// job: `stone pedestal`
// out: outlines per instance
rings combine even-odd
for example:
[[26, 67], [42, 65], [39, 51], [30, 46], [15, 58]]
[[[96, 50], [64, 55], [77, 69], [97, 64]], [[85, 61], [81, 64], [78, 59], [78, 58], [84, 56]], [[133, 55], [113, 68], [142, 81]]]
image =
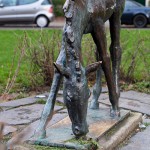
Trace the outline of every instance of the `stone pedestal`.
[[62, 147], [76, 149], [92, 149], [96, 149], [97, 145], [97, 141], [105, 134], [108, 132], [115, 126], [130, 115], [130, 111], [125, 110], [121, 110], [121, 115], [119, 118], [113, 119], [110, 116], [110, 109], [107, 107], [103, 107], [97, 110], [93, 110], [89, 109], [88, 111], [87, 120], [89, 127], [89, 133], [87, 134], [85, 139], [75, 139], [75, 137], [72, 132], [71, 126], [71, 122], [69, 118], [70, 117], [67, 117], [63, 119], [49, 128], [47, 128], [47, 136], [45, 139], [39, 140], [30, 140], [29, 142], [33, 144], [43, 145], [43, 146]]

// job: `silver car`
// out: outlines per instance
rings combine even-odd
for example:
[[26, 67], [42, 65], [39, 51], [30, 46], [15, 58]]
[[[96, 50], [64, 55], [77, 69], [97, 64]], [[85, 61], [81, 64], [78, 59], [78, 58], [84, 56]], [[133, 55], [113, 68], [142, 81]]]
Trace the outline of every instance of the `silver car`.
[[0, 0], [0, 25], [7, 24], [16, 24], [33, 23], [37, 24], [38, 27], [47, 27], [52, 20], [54, 19], [53, 6], [51, 0]]

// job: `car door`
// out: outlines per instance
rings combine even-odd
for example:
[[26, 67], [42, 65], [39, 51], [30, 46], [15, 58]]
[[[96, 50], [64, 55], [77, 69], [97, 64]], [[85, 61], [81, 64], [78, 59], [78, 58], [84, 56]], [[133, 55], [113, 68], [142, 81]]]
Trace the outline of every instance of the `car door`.
[[20, 20], [22, 22], [33, 22], [35, 17], [35, 15], [38, 11], [40, 6], [39, 0], [18, 0], [16, 10], [17, 16], [17, 20]]
[[14, 22], [16, 17], [16, 8], [17, 0], [0, 0], [0, 23], [7, 22]]

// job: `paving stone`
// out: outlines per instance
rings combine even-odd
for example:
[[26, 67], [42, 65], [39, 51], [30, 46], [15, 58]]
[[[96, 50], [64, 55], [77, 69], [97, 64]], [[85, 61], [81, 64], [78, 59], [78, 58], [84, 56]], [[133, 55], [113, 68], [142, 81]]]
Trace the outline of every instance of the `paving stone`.
[[[106, 87], [102, 87], [102, 92], [100, 93], [107, 93], [108, 92], [108, 88]], [[91, 92], [93, 92], [93, 87], [90, 88]]]
[[138, 133], [130, 139], [128, 145], [120, 149], [123, 150], [131, 150], [129, 149], [136, 150], [150, 150], [150, 135], [149, 137], [150, 133], [150, 126], [149, 126], [142, 132], [140, 132]]
[[[124, 108], [130, 110], [138, 112], [145, 114], [150, 115], [150, 105], [148, 104], [142, 103], [138, 101], [128, 99], [120, 98], [119, 102], [119, 106], [120, 108]], [[99, 102], [107, 105], [111, 105], [109, 99], [104, 99], [106, 100], [102, 100]]]
[[102, 87], [102, 93], [107, 93], [108, 91], [108, 87]]
[[146, 104], [150, 104], [150, 94], [147, 94], [134, 91], [128, 91], [126, 92], [121, 92], [120, 98], [121, 97], [127, 99], [131, 99], [137, 101], [139, 101]]
[[[98, 101], [105, 100], [103, 99], [108, 99], [108, 97], [109, 97], [107, 93], [102, 93], [99, 98]], [[63, 97], [61, 96], [57, 96], [56, 101], [59, 103], [63, 104], [64, 102]], [[89, 99], [90, 102], [92, 99], [92, 94]]]
[[[34, 134], [35, 130], [39, 124], [40, 120], [38, 120], [32, 123], [24, 129], [18, 134], [13, 137], [8, 141], [8, 145], [11, 146], [9, 145], [14, 145], [13, 143], [19, 139], [17, 138], [21, 136], [19, 135], [23, 135], [20, 140], [20, 142], [24, 142], [30, 139]], [[55, 124], [67, 116], [67, 113], [62, 113], [64, 114], [57, 113], [57, 115], [56, 113], [48, 124], [47, 127], [48, 128], [53, 125]]]
[[59, 90], [58, 93], [58, 95], [63, 95], [63, 90]]
[[[49, 94], [47, 91], [46, 93], [45, 93], [38, 95], [29, 97], [16, 100], [13, 100], [8, 102], [0, 103], [0, 107], [4, 110], [6, 110], [12, 108], [23, 106], [32, 104], [36, 103], [37, 100], [42, 98], [40, 97], [43, 96], [42, 99], [46, 100], [48, 98]], [[105, 92], [106, 92], [109, 90], [105, 87], [101, 88], [103, 89], [102, 92], [103, 92], [105, 93], [105, 94], [102, 93], [100, 96], [99, 100], [108, 98], [108, 93], [107, 95]], [[62, 90], [59, 90], [58, 94], [59, 94], [56, 99], [56, 101], [61, 102], [59, 103], [64, 103], [63, 98], [62, 96], [63, 92]]]
[[3, 134], [4, 136], [10, 133], [16, 132], [17, 130], [17, 128], [10, 126], [6, 126], [8, 125], [4, 126]]
[[29, 148], [22, 146], [18, 145], [14, 147], [13, 150], [31, 150]]
[[0, 107], [4, 108], [5, 107], [9, 108], [22, 106], [36, 103], [36, 99], [37, 100], [33, 95], [32, 97], [24, 98], [16, 100], [13, 100], [8, 102], [0, 103]]
[[150, 150], [150, 148], [144, 145], [141, 146], [141, 144], [139, 148], [139, 145], [140, 144], [136, 145], [133, 146], [129, 145], [130, 146], [120, 149], [123, 150]]
[[64, 104], [64, 101], [62, 96], [57, 96], [56, 101], [59, 103]]
[[150, 124], [150, 119], [143, 119], [143, 123], [145, 123]]
[[[41, 116], [41, 115], [44, 105], [40, 104], [33, 104], [35, 105], [26, 106], [22, 106], [17, 108], [2, 112], [0, 112], [0, 121], [3, 122], [8, 123], [10, 125], [16, 125], [27, 124], [32, 122], [40, 118]], [[57, 106], [56, 104], [55, 109], [56, 110], [60, 109], [63, 107], [61, 106]]]
[[59, 113], [68, 113], [67, 109], [62, 109], [64, 110], [59, 111]]
[[[108, 88], [106, 87], [102, 87], [102, 93], [107, 93], [108, 92]], [[59, 90], [58, 93], [58, 95], [63, 95], [63, 90]], [[90, 88], [91, 92], [93, 91], [93, 88]]]
[[40, 99], [47, 100], [47, 99], [49, 95], [48, 91], [47, 93], [46, 91], [45, 93], [34, 96], [29, 97], [20, 99], [14, 100], [8, 102], [0, 103], [0, 107], [4, 110], [6, 109], [6, 110], [10, 108], [13, 108], [21, 106], [30, 105], [35, 103], [38, 102], [36, 101]]
[[[99, 98], [98, 101], [104, 100], [109, 98], [109, 95], [106, 93], [102, 93]], [[89, 97], [92, 98], [92, 97], [93, 96]]]

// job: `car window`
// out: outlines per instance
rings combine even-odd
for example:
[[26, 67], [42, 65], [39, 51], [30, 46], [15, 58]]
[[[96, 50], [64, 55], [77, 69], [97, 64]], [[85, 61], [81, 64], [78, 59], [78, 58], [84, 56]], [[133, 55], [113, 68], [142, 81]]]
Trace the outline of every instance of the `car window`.
[[127, 9], [128, 8], [143, 7], [144, 6], [140, 4], [135, 2], [127, 1], [126, 2], [125, 8]]
[[51, 4], [51, 1], [49, 0], [44, 0], [42, 3], [42, 5], [47, 5]]
[[19, 0], [18, 5], [24, 5], [31, 4], [38, 1], [39, 0]]
[[16, 1], [18, 0], [1, 0], [1, 2], [0, 3], [4, 5], [4, 7], [15, 6], [16, 6]]

